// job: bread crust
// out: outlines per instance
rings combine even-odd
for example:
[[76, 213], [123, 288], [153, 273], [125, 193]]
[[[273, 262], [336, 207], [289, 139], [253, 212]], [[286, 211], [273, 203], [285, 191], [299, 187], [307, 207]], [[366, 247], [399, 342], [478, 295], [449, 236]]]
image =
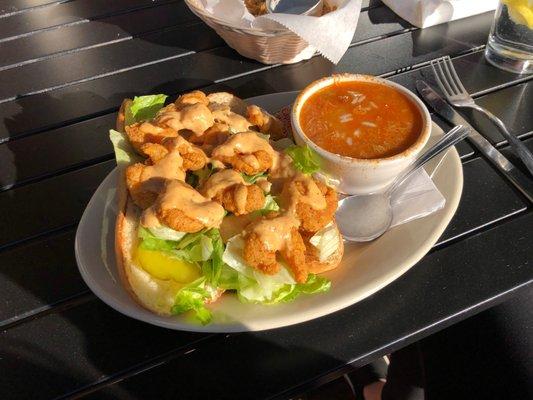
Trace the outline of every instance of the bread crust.
[[[115, 252], [118, 271], [124, 286], [133, 299], [143, 307], [159, 315], [171, 315], [171, 310], [177, 293], [184, 285], [171, 280], [164, 280], [153, 277], [140, 266], [135, 264], [134, 257], [134, 250], [137, 245], [137, 239], [138, 223], [141, 211], [133, 202], [128, 192], [126, 184], [125, 169], [119, 167], [117, 187], [118, 209], [115, 227]], [[116, 126], [117, 131], [124, 132], [125, 112], [132, 100], [126, 99], [121, 106], [117, 117]], [[222, 292], [215, 294], [216, 299], [220, 296]]]

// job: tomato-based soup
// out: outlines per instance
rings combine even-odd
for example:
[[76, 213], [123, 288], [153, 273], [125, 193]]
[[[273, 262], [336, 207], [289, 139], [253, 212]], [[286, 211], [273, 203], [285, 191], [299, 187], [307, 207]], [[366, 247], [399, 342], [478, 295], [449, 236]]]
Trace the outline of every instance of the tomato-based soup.
[[348, 82], [337, 82], [314, 93], [306, 100], [300, 111], [300, 124], [305, 134], [315, 143], [322, 148], [330, 152], [359, 159], [371, 159], [389, 157], [400, 153], [412, 145], [422, 132], [422, 117], [415, 104], [403, 94], [393, 88], [377, 83], [354, 81]]

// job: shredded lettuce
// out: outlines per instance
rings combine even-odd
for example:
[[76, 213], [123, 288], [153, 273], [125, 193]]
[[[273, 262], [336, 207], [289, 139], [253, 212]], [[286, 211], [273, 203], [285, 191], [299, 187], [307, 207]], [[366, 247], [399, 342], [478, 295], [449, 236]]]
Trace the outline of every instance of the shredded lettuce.
[[242, 255], [244, 246], [244, 240], [241, 235], [237, 235], [229, 240], [227, 244], [222, 258], [225, 264], [222, 269], [219, 281], [219, 287], [226, 289], [235, 290], [241, 302], [250, 303], [272, 304], [291, 301], [301, 294], [309, 294], [322, 292], [328, 290], [330, 286], [330, 282], [328, 279], [314, 275], [309, 275], [308, 281], [302, 284], [296, 283], [286, 266], [282, 262], [280, 271], [274, 275], [266, 275], [247, 265]]
[[212, 319], [211, 311], [206, 307], [205, 302], [213, 297], [207, 287], [206, 282], [206, 278], [202, 277], [180, 289], [176, 295], [175, 302], [171, 310], [173, 315], [181, 314], [190, 311], [194, 312], [196, 318], [204, 325], [209, 323]]
[[141, 240], [140, 247], [144, 249], [150, 250], [163, 251], [172, 251], [177, 245], [177, 241], [162, 239], [157, 237], [149, 230], [141, 226], [140, 225], [138, 232], [138, 236]]
[[289, 147], [284, 150], [293, 160], [293, 165], [300, 171], [306, 174], [312, 174], [320, 170], [320, 159], [317, 153], [308, 146], [299, 146], [295, 145]]
[[262, 172], [254, 175], [248, 175], [244, 173], [241, 173], [241, 174], [243, 178], [246, 183], [252, 184], [256, 183], [257, 180], [261, 178], [267, 178], [268, 176], [266, 172]]
[[320, 262], [324, 262], [333, 254], [338, 250], [339, 244], [339, 236], [338, 231], [334, 224], [331, 222], [323, 228], [310, 238], [309, 242], [318, 249], [319, 253], [319, 258]]
[[156, 114], [163, 106], [167, 96], [163, 94], [155, 94], [157, 95], [135, 96], [132, 103], [126, 110], [125, 117], [125, 124], [129, 125], [133, 123], [142, 121], [154, 118]]
[[174, 241], [179, 241], [188, 233], [174, 230], [166, 226], [162, 225], [158, 227], [152, 227], [148, 229], [156, 238], [165, 240]]
[[137, 155], [126, 136], [122, 133], [112, 129], [109, 132], [109, 136], [114, 148], [115, 156], [118, 167], [122, 167], [141, 161], [141, 157]]
[[189, 233], [179, 232], [163, 226], [149, 229], [139, 226], [138, 236], [141, 240], [140, 247], [145, 249], [166, 252], [170, 252], [172, 256], [181, 260], [198, 265], [202, 270], [203, 275], [206, 279], [208, 284], [214, 287], [217, 286], [223, 264], [222, 257], [224, 250], [224, 246], [218, 229], [212, 229], [194, 233]]
[[[243, 252], [245, 243], [242, 235], [237, 235], [228, 240], [222, 259], [224, 263], [245, 277], [250, 279], [254, 282], [253, 289], [255, 292], [253, 296], [262, 300], [267, 300], [272, 294], [278, 290], [285, 284], [295, 284], [294, 279], [286, 267], [282, 265], [280, 271], [274, 275], [267, 275], [262, 273], [256, 269], [247, 265], [243, 257]], [[241, 286], [237, 293], [241, 296], [243, 287]]]
[[265, 196], [265, 201], [264, 205], [262, 209], [258, 210], [261, 215], [265, 215], [272, 211], [278, 211], [280, 208], [277, 202], [275, 197], [269, 194]]
[[223, 255], [224, 251], [224, 245], [222, 239], [218, 230], [214, 228], [211, 232], [211, 243], [212, 249], [210, 258], [202, 263], [202, 271], [208, 283], [214, 287], [218, 287], [219, 282], [223, 267], [224, 267]]
[[324, 277], [313, 274], [309, 274], [306, 283], [299, 283], [295, 285], [286, 285], [275, 294], [270, 304], [281, 302], [288, 302], [292, 301], [300, 295], [303, 294], [314, 294], [328, 291], [331, 286], [331, 281]]
[[216, 171], [212, 164], [208, 163], [204, 168], [194, 171], [190, 171], [187, 173], [186, 182], [190, 185], [195, 188], [199, 187]]
[[[202, 277], [180, 289], [176, 297], [175, 303], [171, 311], [174, 315], [193, 310], [197, 318], [204, 324], [209, 323], [211, 319], [211, 312], [204, 306], [205, 301], [212, 298], [213, 291], [217, 288], [224, 264], [223, 260], [224, 246], [218, 229], [212, 229], [194, 233], [179, 232], [164, 226], [148, 229], [141, 226], [138, 231], [138, 236], [141, 240], [140, 247], [142, 248], [170, 253], [172, 257], [198, 265], [202, 271]], [[178, 240], [168, 240], [174, 238]]]

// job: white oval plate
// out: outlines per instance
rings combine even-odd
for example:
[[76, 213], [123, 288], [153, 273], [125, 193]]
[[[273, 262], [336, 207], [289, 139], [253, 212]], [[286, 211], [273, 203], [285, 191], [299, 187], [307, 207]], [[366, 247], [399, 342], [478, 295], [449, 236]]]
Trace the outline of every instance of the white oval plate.
[[[419, 261], [433, 246], [446, 228], [457, 208], [461, 195], [463, 182], [462, 167], [458, 153], [452, 148], [442, 160], [436, 160], [425, 167], [430, 173], [440, 161], [440, 166], [432, 178], [446, 200], [445, 208], [431, 215], [393, 228], [377, 240], [367, 244], [347, 243], [343, 260], [340, 266], [326, 275], [332, 280], [332, 287], [328, 293], [301, 297], [291, 303], [269, 306], [241, 304], [234, 295], [225, 295], [211, 307], [214, 315], [213, 323], [203, 326], [186, 316], [165, 317], [154, 314], [138, 305], [130, 296], [121, 284], [115, 261], [114, 244], [114, 230], [116, 214], [115, 186], [117, 179], [116, 169], [111, 172], [100, 185], [85, 209], [77, 230], [75, 245], [76, 258], [80, 272], [86, 283], [97, 296], [111, 307], [128, 316], [156, 325], [171, 329], [202, 332], [228, 332], [257, 331], [291, 325], [323, 316], [349, 306], [371, 295], [399, 277]], [[252, 104], [256, 104], [274, 112], [291, 103], [298, 92], [287, 92], [256, 97], [248, 100]], [[443, 134], [442, 130], [434, 124], [432, 134], [433, 139]]]

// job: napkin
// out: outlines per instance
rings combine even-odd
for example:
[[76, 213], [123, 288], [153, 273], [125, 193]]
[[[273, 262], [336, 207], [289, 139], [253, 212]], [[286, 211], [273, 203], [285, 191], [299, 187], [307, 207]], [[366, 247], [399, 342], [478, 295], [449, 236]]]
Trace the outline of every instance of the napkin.
[[298, 35], [321, 54], [335, 64], [339, 62], [351, 43], [358, 21], [362, 0], [328, 0], [329, 5], [336, 6], [337, 9], [320, 17], [296, 15], [277, 13], [255, 17], [248, 12], [242, 0], [201, 0], [200, 3], [208, 13], [213, 14], [218, 19], [240, 28], [277, 29], [284, 27]]
[[435, 185], [425, 169], [421, 169], [394, 191], [391, 201], [393, 216], [391, 227], [403, 224], [408, 222], [431, 214], [443, 208], [446, 200]]
[[423, 28], [463, 18], [493, 10], [497, 7], [498, 0], [381, 0], [401, 18], [418, 27]]

